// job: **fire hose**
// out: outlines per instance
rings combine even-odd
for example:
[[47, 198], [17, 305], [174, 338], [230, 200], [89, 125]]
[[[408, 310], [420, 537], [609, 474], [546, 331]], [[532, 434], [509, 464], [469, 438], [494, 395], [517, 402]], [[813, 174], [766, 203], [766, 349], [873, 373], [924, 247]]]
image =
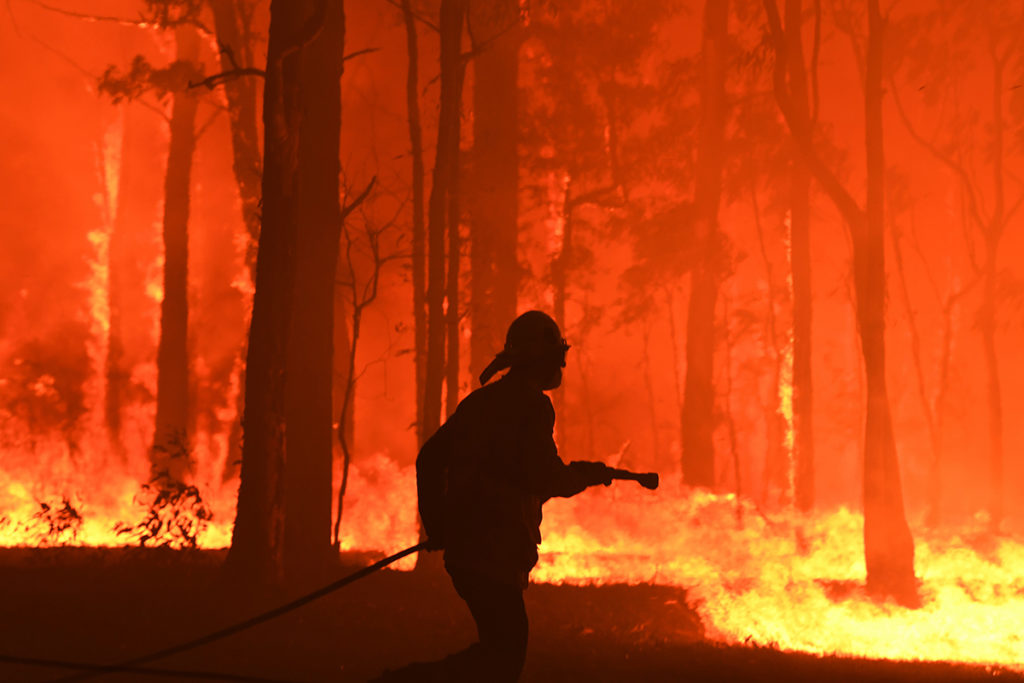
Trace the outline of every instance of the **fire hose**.
[[210, 680], [239, 681], [270, 683], [285, 683], [281, 680], [211, 672], [187, 671], [146, 667], [142, 665], [229, 637], [297, 609], [341, 588], [365, 577], [409, 555], [425, 548], [426, 542], [412, 546], [341, 578], [323, 587], [280, 606], [245, 620], [194, 639], [116, 664], [102, 665], [64, 660], [17, 657], [0, 655], [0, 662], [30, 666], [70, 669], [80, 672], [57, 679], [52, 683], [65, 683], [89, 680], [104, 674], [121, 673], [145, 674], [192, 679], [202, 678]]
[[[56, 680], [52, 683], [66, 683], [89, 680], [104, 674], [121, 673], [145, 674], [184, 678], [232, 681], [246, 681], [268, 683], [282, 683], [273, 679], [261, 678], [211, 672], [187, 671], [147, 667], [143, 665], [226, 638], [288, 613], [365, 577], [409, 555], [426, 548], [427, 542], [421, 542], [387, 557], [287, 603], [255, 616], [203, 636], [138, 657], [115, 664], [103, 665], [63, 660], [17, 657], [0, 655], [0, 662], [30, 666], [70, 669], [79, 672]], [[638, 473], [627, 470], [611, 468], [611, 479], [635, 481], [645, 488], [653, 490], [659, 487], [659, 475], [655, 473]]]

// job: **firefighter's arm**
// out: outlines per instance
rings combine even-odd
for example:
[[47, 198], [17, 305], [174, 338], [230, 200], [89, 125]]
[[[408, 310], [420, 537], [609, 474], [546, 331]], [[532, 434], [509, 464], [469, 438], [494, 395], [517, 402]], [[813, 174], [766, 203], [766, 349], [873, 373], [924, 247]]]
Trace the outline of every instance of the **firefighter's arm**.
[[419, 452], [416, 463], [418, 503], [420, 515], [428, 542], [428, 549], [434, 550], [443, 548], [444, 540], [444, 498], [446, 490], [447, 471], [452, 453], [452, 428], [447, 421], [428, 439]]
[[526, 486], [529, 491], [545, 500], [552, 497], [571, 497], [591, 486], [600, 484], [609, 485], [612, 480], [612, 470], [600, 462], [576, 461], [566, 465], [559, 456], [553, 439], [554, 411], [546, 397], [539, 418], [532, 421], [524, 431], [526, 462]]

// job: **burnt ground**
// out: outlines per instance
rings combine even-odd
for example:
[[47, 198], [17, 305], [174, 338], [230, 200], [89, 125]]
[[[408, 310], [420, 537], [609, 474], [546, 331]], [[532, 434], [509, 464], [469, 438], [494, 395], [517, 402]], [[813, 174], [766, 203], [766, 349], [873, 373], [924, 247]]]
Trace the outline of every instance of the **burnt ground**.
[[[177, 552], [154, 549], [0, 550], [0, 657], [52, 658], [106, 664], [133, 657], [216, 630], [283, 602], [288, 596], [254, 595], [221, 579], [222, 552]], [[1022, 676], [1007, 671], [942, 664], [900, 663], [782, 653], [772, 649], [717, 645], [703, 640], [699, 619], [687, 605], [685, 590], [661, 586], [563, 587], [534, 584], [526, 593], [532, 635], [523, 681], [924, 681], [1024, 680]], [[469, 644], [475, 637], [472, 621], [443, 573], [382, 571], [289, 614], [222, 641], [152, 664], [170, 669], [209, 671], [285, 681], [362, 681], [408, 662], [437, 659]], [[71, 672], [65, 669], [44, 669], [0, 661], [0, 681], [51, 681]], [[174, 679], [122, 672], [99, 678], [108, 681], [165, 681]], [[337, 576], [369, 562], [367, 557], [349, 555]]]

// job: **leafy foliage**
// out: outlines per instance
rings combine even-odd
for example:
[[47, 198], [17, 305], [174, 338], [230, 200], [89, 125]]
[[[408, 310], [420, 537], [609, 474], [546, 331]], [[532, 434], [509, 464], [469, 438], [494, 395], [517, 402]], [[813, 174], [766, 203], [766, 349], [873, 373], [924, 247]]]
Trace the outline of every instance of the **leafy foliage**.
[[[200, 537], [214, 516], [203, 498], [198, 487], [171, 477], [167, 470], [159, 470], [148, 483], [142, 486], [141, 496], [135, 500], [145, 508], [144, 518], [136, 524], [118, 522], [114, 527], [116, 532], [137, 542], [142, 547], [196, 548]], [[171, 458], [190, 458], [187, 444], [179, 433], [170, 440], [169, 445], [157, 448]]]
[[127, 72], [123, 73], [114, 65], [108, 66], [99, 80], [99, 92], [109, 95], [115, 104], [125, 100], [133, 101], [152, 91], [159, 101], [165, 99], [170, 93], [186, 91], [190, 83], [198, 79], [200, 72], [193, 63], [181, 60], [175, 61], [164, 68], [154, 68], [143, 55], [137, 55], [133, 60]]
[[67, 497], [62, 497], [60, 504], [39, 501], [40, 508], [32, 517], [30, 529], [37, 537], [37, 545], [41, 547], [50, 547], [66, 545], [75, 543], [82, 526], [83, 518]]

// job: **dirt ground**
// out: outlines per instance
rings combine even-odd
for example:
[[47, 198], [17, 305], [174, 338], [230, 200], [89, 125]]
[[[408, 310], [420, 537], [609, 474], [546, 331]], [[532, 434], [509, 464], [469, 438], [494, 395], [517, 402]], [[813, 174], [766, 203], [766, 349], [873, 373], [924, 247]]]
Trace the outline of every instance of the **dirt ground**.
[[[0, 551], [0, 681], [51, 681], [74, 672], [68, 669], [44, 668], [15, 663], [6, 658], [33, 658], [108, 664], [142, 655], [213, 631], [280, 604], [292, 596], [253, 594], [224, 582], [218, 569], [224, 552], [181, 552], [154, 550], [65, 549]], [[924, 681], [1024, 680], [1010, 671], [936, 664], [882, 662], [781, 653], [770, 648], [728, 647], [705, 641], [697, 615], [687, 606], [685, 590], [662, 586], [563, 587], [533, 584], [525, 593], [532, 634], [523, 681]], [[476, 638], [471, 618], [443, 573], [382, 571], [294, 612], [224, 640], [149, 665], [166, 669], [214, 672], [236, 676], [234, 680], [317, 681], [363, 681], [409, 662], [434, 660], [468, 645]], [[176, 679], [133, 672], [104, 675], [94, 680], [148, 682]], [[346, 555], [337, 576], [370, 562], [371, 558]], [[181, 674], [176, 680], [206, 680], [191, 674]]]

